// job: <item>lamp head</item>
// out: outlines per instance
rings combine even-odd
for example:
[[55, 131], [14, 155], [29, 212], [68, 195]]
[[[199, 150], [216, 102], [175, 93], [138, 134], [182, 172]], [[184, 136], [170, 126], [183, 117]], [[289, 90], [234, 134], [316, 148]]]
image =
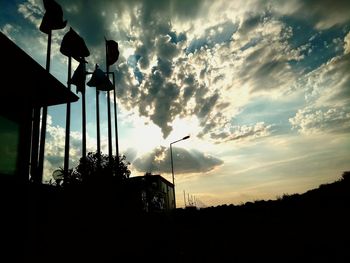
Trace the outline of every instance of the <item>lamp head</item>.
[[184, 137], [183, 136], [182, 140], [185, 140], [191, 137], [189, 135]]

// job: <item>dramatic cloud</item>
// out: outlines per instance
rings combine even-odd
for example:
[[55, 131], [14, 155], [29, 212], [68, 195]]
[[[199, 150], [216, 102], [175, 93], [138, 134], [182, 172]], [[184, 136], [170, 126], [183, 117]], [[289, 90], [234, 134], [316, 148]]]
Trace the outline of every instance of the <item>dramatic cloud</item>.
[[305, 92], [306, 106], [298, 110], [295, 116], [289, 120], [293, 128], [304, 134], [327, 133], [348, 133], [350, 130], [350, 94], [349, 90], [350, 84], [350, 77], [349, 73], [350, 67], [350, 55], [348, 51], [349, 33], [344, 38], [344, 52], [338, 56], [334, 57], [319, 67], [304, 76], [298, 84], [299, 88]]
[[[223, 164], [223, 161], [209, 155], [206, 155], [198, 151], [192, 150], [187, 150], [180, 148], [173, 148], [173, 156], [174, 168], [176, 171], [176, 173], [203, 173], [208, 172]], [[155, 149], [150, 153], [140, 157], [136, 159], [133, 163], [134, 168], [140, 172], [165, 173], [171, 173], [170, 152], [169, 148], [164, 147], [160, 147]]]
[[[55, 30], [52, 35], [51, 74], [64, 84], [67, 84], [67, 58], [58, 51], [63, 35], [72, 27], [83, 37], [90, 51], [87, 67], [91, 72], [96, 63], [105, 70], [105, 53], [104, 38], [116, 40], [119, 44], [120, 58], [109, 70], [115, 72], [118, 104], [119, 152], [125, 154], [134, 176], [145, 172], [162, 173], [167, 179], [171, 172], [169, 143], [187, 135], [192, 136], [185, 142], [198, 151], [173, 148], [174, 168], [177, 179], [177, 195], [183, 191], [199, 193], [208, 201], [217, 195], [215, 204], [245, 201], [260, 198], [273, 198], [276, 194], [300, 192], [333, 180], [344, 171], [349, 169], [350, 93], [350, 2], [346, 0], [239, 0], [235, 1], [223, 0], [120, 0], [116, 1], [56, 0], [62, 7], [68, 26], [62, 30]], [[42, 0], [22, 0], [18, 1], [3, 1], [0, 19], [0, 29], [35, 60], [44, 66], [46, 57], [47, 35], [37, 30], [44, 14]], [[65, 109], [63, 105], [48, 108], [54, 122], [48, 123], [45, 168], [45, 180], [49, 180], [53, 171], [63, 165]], [[72, 103], [72, 122], [70, 167], [75, 167], [81, 154], [80, 112], [81, 103]], [[96, 130], [95, 93], [91, 87], [86, 94], [88, 130], [89, 135], [95, 137]], [[103, 152], [107, 152], [107, 102], [105, 93], [100, 93], [100, 104], [102, 145]], [[88, 136], [88, 151], [96, 149], [96, 141]], [[78, 65], [73, 61], [73, 70]]]
[[[272, 19], [267, 18], [260, 21], [254, 21], [259, 23], [253, 26], [251, 24], [248, 28], [244, 23], [237, 35], [237, 41], [231, 43], [231, 50], [238, 49], [237, 54], [234, 58], [234, 63], [238, 63], [239, 68], [237, 68], [234, 76], [237, 80], [236, 82], [238, 87], [246, 86], [251, 92], [280, 90], [282, 91], [288, 89], [292, 85], [296, 78], [296, 74], [290, 66], [289, 62], [303, 59], [300, 54], [300, 50], [291, 48], [288, 41], [292, 36], [292, 29], [280, 22]], [[235, 69], [234, 64], [231, 68]]]
[[340, 0], [336, 1], [330, 0], [310, 0], [306, 1], [302, 0], [280, 1], [277, 0], [272, 2], [276, 3], [275, 10], [283, 14], [292, 15], [300, 19], [307, 19], [309, 23], [312, 23], [318, 29], [327, 29], [333, 26], [340, 25], [350, 21], [350, 2], [346, 0]]
[[296, 115], [296, 116], [290, 119], [290, 123], [292, 124], [293, 128], [297, 129], [301, 133], [305, 134], [328, 133], [350, 133], [350, 112], [344, 110], [340, 108], [320, 109], [306, 108], [308, 109], [299, 110]]
[[[301, 50], [290, 47], [288, 41], [292, 34], [292, 30], [282, 22], [268, 16], [265, 8], [251, 8], [256, 2], [245, 4], [247, 10], [243, 13], [236, 13], [237, 6], [219, 0], [216, 4], [206, 1], [195, 1], [184, 4], [180, 1], [165, 1], [161, 3], [153, 1], [120, 1], [112, 2], [100, 1], [94, 4], [81, 1], [65, 1], [59, 1], [65, 11], [65, 16], [71, 25], [79, 31], [86, 39], [87, 44], [92, 46], [92, 50], [103, 49], [103, 35], [119, 40], [121, 54], [121, 58], [116, 68], [118, 95], [122, 108], [146, 117], [160, 128], [165, 139], [173, 131], [172, 122], [178, 117], [193, 115], [197, 117], [202, 128], [201, 134], [209, 134], [212, 129], [224, 128], [246, 103], [259, 93], [266, 92], [279, 92], [289, 89], [297, 77], [289, 62], [302, 59]], [[196, 16], [217, 9], [225, 10], [223, 18], [216, 11], [207, 22]], [[102, 54], [96, 54], [89, 60], [104, 60]], [[27, 10], [31, 10], [32, 2], [27, 5]], [[203, 24], [199, 31], [198, 22]], [[83, 17], [78, 14], [84, 13]]]
[[[216, 143], [247, 138], [257, 138], [271, 134], [272, 124], [265, 124], [260, 121], [242, 125], [235, 123], [235, 118], [247, 104], [262, 96], [277, 98], [291, 93], [304, 84], [308, 101], [312, 98], [315, 102], [307, 104], [318, 109], [323, 102], [330, 104], [336, 99], [339, 104], [343, 93], [343, 105], [347, 103], [349, 78], [345, 71], [349, 68], [349, 33], [344, 39], [343, 45], [345, 56], [335, 58], [319, 68], [310, 66], [314, 70], [304, 77], [304, 68], [299, 66], [306, 61], [307, 57], [316, 48], [311, 39], [315, 38], [315, 30], [302, 43], [296, 42], [294, 35], [298, 29], [291, 21], [301, 21], [305, 24], [310, 24], [316, 30], [321, 29], [326, 30], [336, 25], [340, 26], [349, 21], [349, 1], [339, 1], [335, 4], [329, 0], [315, 1], [294, 0], [286, 2], [274, 1], [192, 1], [188, 2], [172, 0], [162, 1], [99, 1], [95, 2], [79, 0], [74, 1], [60, 0], [65, 18], [85, 39], [91, 51], [89, 67], [92, 68], [95, 63], [104, 64], [104, 37], [117, 40], [120, 48], [120, 60], [110, 69], [116, 72], [117, 88], [120, 109], [146, 118], [160, 128], [165, 139], [173, 132], [173, 122], [178, 118], [193, 116], [197, 117], [201, 130], [195, 136], [202, 138], [209, 138]], [[37, 28], [44, 11], [40, 0], [29, 0], [18, 6], [18, 12]], [[53, 54], [65, 62], [65, 58], [59, 55], [59, 43], [65, 31], [57, 31], [53, 40]], [[41, 34], [37, 52], [45, 50], [45, 37]], [[341, 48], [342, 40], [338, 37], [332, 41]], [[336, 103], [335, 108], [342, 106]], [[7, 31], [14, 30], [7, 27]]]
[[[173, 132], [173, 122], [177, 117], [196, 116], [202, 129], [198, 136], [208, 135], [221, 141], [224, 134], [228, 135], [227, 140], [235, 140], [242, 137], [233, 135], [238, 128], [230, 128], [232, 121], [245, 105], [258, 96], [281, 96], [294, 87], [302, 72], [291, 65], [303, 60], [310, 44], [295, 46], [290, 42], [294, 36], [292, 27], [284, 22], [279, 15], [299, 17], [304, 11], [311, 15], [315, 28], [327, 28], [347, 21], [347, 4], [344, 0], [332, 5], [331, 10], [325, 7], [329, 1], [324, 0], [322, 4], [316, 5], [316, 1], [293, 1], [286, 3], [271, 1], [244, 1], [236, 3], [227, 3], [227, 1], [165, 1], [102, 1], [94, 2], [61, 0], [60, 3], [70, 26], [74, 27], [85, 39], [92, 54], [89, 58], [91, 67], [96, 63], [104, 63], [103, 42], [104, 36], [118, 41], [121, 53], [118, 63], [112, 67], [116, 74], [118, 98], [121, 103], [120, 108], [147, 118], [161, 129], [165, 139]], [[38, 0], [31, 0], [19, 5], [18, 11], [38, 28], [43, 12], [42, 2]], [[59, 45], [63, 32], [54, 35], [53, 54], [59, 55]], [[347, 37], [344, 41], [344, 51], [348, 50]], [[317, 17], [327, 17], [322, 22], [318, 21]], [[42, 36], [41, 44], [44, 48], [46, 42]], [[210, 14], [205, 22], [200, 18]], [[278, 15], [273, 17], [271, 12]]]
[[348, 74], [350, 67], [350, 53], [342, 56], [333, 58], [325, 64], [307, 75], [304, 78], [299, 84], [301, 89], [305, 89], [305, 95], [308, 105], [317, 108], [325, 107], [332, 108], [336, 107], [344, 109], [348, 107], [350, 100], [349, 85], [350, 87], [350, 75]]
[[333, 58], [320, 67], [306, 75], [304, 79], [300, 82], [301, 89], [305, 89], [305, 93], [307, 105], [304, 109], [299, 109], [295, 116], [289, 120], [293, 128], [304, 134], [327, 132], [338, 133], [346, 133], [350, 131], [350, 109], [349, 105], [350, 101], [350, 94], [349, 90], [350, 84], [350, 76], [348, 73], [350, 69], [350, 56], [346, 48], [349, 33], [344, 40], [344, 54]]

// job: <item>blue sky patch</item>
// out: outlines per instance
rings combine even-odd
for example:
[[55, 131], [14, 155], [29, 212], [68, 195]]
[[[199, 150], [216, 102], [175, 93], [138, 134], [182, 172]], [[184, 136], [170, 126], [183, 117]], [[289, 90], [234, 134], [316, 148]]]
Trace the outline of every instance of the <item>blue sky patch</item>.
[[311, 24], [305, 21], [290, 17], [283, 17], [282, 20], [286, 25], [291, 27], [293, 31], [293, 36], [288, 41], [292, 48], [298, 48], [304, 45], [311, 45], [300, 53], [306, 57], [299, 61], [289, 61], [289, 63], [294, 69], [303, 71], [303, 73], [307, 73], [315, 69], [335, 56], [341, 55], [343, 52], [343, 40], [348, 30], [340, 30], [336, 27], [329, 28], [331, 29], [317, 31]]
[[140, 84], [143, 80], [143, 75], [138, 66], [137, 67], [137, 63], [141, 57], [140, 55], [136, 54], [135, 55], [131, 55], [127, 60], [128, 65], [132, 68], [133, 68], [133, 72], [135, 77], [138, 81]]
[[231, 125], [253, 125], [259, 122], [263, 122], [267, 124], [272, 124], [277, 125], [280, 127], [286, 126], [289, 130], [290, 126], [289, 119], [294, 116], [298, 109], [304, 105], [304, 101], [302, 98], [298, 98], [298, 100], [291, 100], [285, 101], [275, 100], [265, 97], [261, 98], [257, 98], [246, 105], [240, 114], [234, 117], [231, 121]]
[[186, 33], [181, 33], [177, 35], [176, 32], [169, 32], [168, 35], [172, 38], [170, 39], [171, 43], [172, 43], [176, 44], [187, 39], [186, 35], [184, 34]]

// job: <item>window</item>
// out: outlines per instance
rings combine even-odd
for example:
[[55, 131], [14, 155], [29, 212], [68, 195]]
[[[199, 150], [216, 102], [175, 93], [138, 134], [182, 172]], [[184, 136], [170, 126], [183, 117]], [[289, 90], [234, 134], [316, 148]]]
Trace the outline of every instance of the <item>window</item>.
[[0, 174], [11, 175], [15, 174], [16, 170], [17, 161], [18, 153], [19, 131], [19, 127], [18, 123], [12, 121], [0, 116]]

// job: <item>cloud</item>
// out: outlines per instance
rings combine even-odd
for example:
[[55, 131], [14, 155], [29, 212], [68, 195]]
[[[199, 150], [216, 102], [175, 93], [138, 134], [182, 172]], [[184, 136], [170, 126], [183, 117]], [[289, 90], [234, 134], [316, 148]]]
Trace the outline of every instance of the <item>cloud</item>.
[[15, 26], [10, 24], [6, 24], [1, 28], [1, 32], [3, 33], [9, 38], [13, 41], [15, 40], [13, 38], [12, 35], [19, 32], [20, 28], [19, 26]]
[[[53, 171], [63, 166], [64, 154], [65, 150], [65, 129], [57, 125], [55, 127], [52, 123], [52, 117], [48, 114], [47, 123], [47, 131], [45, 147], [44, 177], [44, 181], [48, 181], [51, 177]], [[79, 148], [75, 149], [75, 147], [71, 147], [70, 156], [70, 166], [77, 164], [80, 157], [81, 153]], [[72, 146], [77, 144], [81, 142], [81, 138], [77, 138], [76, 134], [74, 132], [70, 138]]]
[[300, 0], [293, 0], [291, 1], [274, 1], [274, 10], [284, 15], [291, 15], [296, 17], [300, 19], [307, 19], [309, 23], [313, 24], [316, 29], [323, 30], [338, 25], [342, 25], [350, 21], [350, 2], [346, 0], [340, 0], [336, 1], [330, 0], [310, 0], [306, 1]]
[[346, 54], [350, 53], [350, 32], [347, 32], [349, 33], [345, 36], [344, 41], [344, 54]]
[[309, 73], [302, 78], [298, 84], [298, 88], [305, 91], [306, 106], [298, 110], [294, 117], [289, 119], [292, 128], [303, 134], [328, 133], [346, 133], [350, 131], [350, 109], [349, 105], [350, 101], [350, 94], [349, 90], [350, 82], [350, 77], [348, 73], [350, 68], [350, 53], [346, 52], [348, 37], [348, 33], [344, 39], [344, 54], [332, 58], [318, 68]]
[[259, 122], [253, 125], [237, 125], [227, 124], [224, 129], [219, 128], [217, 129], [210, 129], [215, 127], [207, 128], [211, 130], [207, 135], [204, 133], [199, 134], [200, 137], [204, 137], [206, 140], [210, 140], [216, 143], [224, 143], [230, 141], [237, 141], [252, 140], [272, 135], [274, 132], [274, 125], [268, 125], [263, 122]]
[[[235, 59], [239, 66], [235, 75], [238, 79], [237, 84], [241, 86], [247, 86], [253, 92], [258, 92], [265, 91], [270, 92], [275, 90], [279, 91], [287, 90], [293, 84], [297, 77], [296, 73], [290, 66], [290, 61], [296, 61], [301, 59], [300, 51], [291, 47], [288, 40], [292, 38], [292, 30], [282, 22], [271, 18], [267, 18], [253, 21], [257, 24], [247, 26], [244, 22], [236, 35], [237, 40], [231, 44], [233, 50], [237, 50], [237, 55]], [[248, 17], [247, 24], [251, 18]]]
[[43, 5], [40, 2], [42, 1], [34, 0], [29, 0], [19, 5], [18, 6], [18, 12], [23, 15], [24, 18], [28, 20], [37, 27], [38, 29], [41, 22], [44, 11]]
[[[223, 161], [214, 157], [195, 150], [188, 150], [181, 148], [177, 148], [173, 147], [173, 156], [174, 170], [178, 173], [205, 173], [210, 171], [223, 164]], [[133, 167], [140, 172], [167, 173], [171, 173], [170, 153], [170, 149], [162, 146], [153, 150], [152, 152], [138, 158], [133, 162]]]
[[[104, 57], [103, 40], [105, 36], [118, 41], [121, 53], [119, 61], [111, 67], [116, 73], [119, 108], [146, 118], [160, 128], [165, 139], [173, 132], [173, 122], [178, 118], [194, 116], [198, 119], [201, 130], [197, 135], [219, 142], [244, 138], [256, 138], [260, 136], [243, 136], [249, 129], [236, 123], [235, 127], [230, 124], [248, 103], [261, 96], [274, 97], [282, 96], [291, 91], [300, 79], [302, 71], [291, 65], [302, 60], [309, 43], [301, 46], [293, 46], [293, 28], [287, 25], [282, 18], [285, 15], [304, 19], [298, 15], [308, 9], [313, 18], [309, 21], [317, 28], [326, 28], [348, 21], [346, 8], [348, 4], [344, 1], [333, 4], [328, 15], [325, 5], [316, 6], [316, 1], [289, 1], [285, 3], [266, 1], [193, 1], [187, 2], [170, 0], [164, 1], [102, 1], [88, 2], [80, 0], [72, 1], [60, 0], [66, 20], [84, 37], [92, 55], [87, 59], [91, 62], [103, 63]], [[31, 0], [19, 5], [19, 12], [33, 24], [38, 25], [42, 14], [42, 2]], [[59, 54], [59, 42], [64, 32], [57, 32], [54, 37], [53, 54]], [[265, 123], [264, 130], [261, 126], [261, 137], [270, 134], [271, 128]], [[258, 124], [251, 124], [252, 134], [258, 134]], [[344, 41], [344, 51], [348, 52], [348, 36]], [[334, 64], [347, 63], [344, 57]], [[316, 81], [315, 72], [309, 77]], [[313, 95], [318, 88], [314, 84]], [[340, 16], [333, 15], [339, 11]], [[323, 0], [324, 4], [330, 0]]]
[[[211, 8], [211, 3], [205, 1], [186, 3], [186, 12], [184, 12], [184, 5], [177, 1], [165, 1], [160, 4], [153, 1], [118, 1], [114, 2], [100, 1], [92, 4], [81, 1], [69, 1], [61, 0], [59, 2], [63, 8], [65, 18], [86, 40], [92, 54], [89, 60], [104, 60], [102, 52], [94, 52], [99, 48], [103, 51], [103, 36], [112, 36], [120, 43], [121, 59], [116, 67], [118, 96], [122, 108], [146, 117], [160, 128], [165, 139], [172, 131], [172, 123], [176, 117], [197, 116], [204, 132], [209, 132], [208, 128], [223, 125], [229, 121], [239, 105], [229, 102], [233, 95], [240, 95], [246, 86], [251, 90], [265, 90], [268, 82], [274, 83], [275, 87], [268, 85], [268, 89], [273, 89], [283, 83], [288, 83], [287, 78], [291, 78], [290, 70], [284, 60], [272, 57], [270, 61], [268, 48], [272, 46], [268, 41], [262, 41], [257, 45], [239, 52], [240, 46], [233, 45], [233, 38], [238, 43], [237, 36], [242, 40], [245, 36], [248, 42], [255, 37], [247, 38], [244, 34], [264, 36], [266, 39], [282, 37], [283, 25], [272, 21], [257, 25], [254, 32], [246, 26], [240, 31], [238, 22], [227, 18], [223, 19], [216, 15], [212, 16], [217, 18], [206, 23], [199, 35], [191, 35], [191, 31], [196, 23], [196, 16], [208, 12]], [[20, 13], [37, 27], [40, 22], [43, 11], [42, 4], [37, 1], [29, 1], [19, 6]], [[59, 54], [59, 37], [64, 36], [62, 31], [54, 39], [53, 54]], [[229, 95], [222, 90], [233, 86], [238, 90]], [[249, 71], [243, 72], [239, 64], [251, 64]], [[279, 41], [274, 41], [278, 50]], [[180, 26], [189, 22], [187, 27]], [[183, 31], [176, 30], [182, 27]]]
[[[287, 89], [295, 79], [295, 74], [287, 62], [299, 58], [298, 52], [290, 48], [287, 41], [291, 36], [290, 30], [281, 22], [267, 17], [257, 9], [250, 14], [232, 19], [227, 16], [222, 17], [218, 14], [212, 14], [202, 27], [194, 28], [199, 21], [196, 16], [204, 14], [213, 8], [218, 8], [226, 5], [233, 10], [235, 7], [223, 2], [215, 4], [206, 1], [186, 3], [186, 13], [183, 12], [184, 6], [177, 1], [166, 1], [161, 4], [150, 1], [129, 1], [107, 2], [101, 1], [88, 10], [79, 0], [74, 2], [60, 1], [66, 12], [67, 19], [86, 35], [88, 43], [96, 46], [101, 33], [107, 31], [107, 36], [113, 35], [119, 41], [122, 59], [116, 67], [118, 96], [123, 108], [145, 117], [161, 128], [164, 138], [167, 138], [172, 131], [172, 123], [175, 118], [196, 115], [204, 133], [210, 132], [210, 128], [223, 128], [239, 110], [251, 97], [247, 92], [257, 93]], [[240, 102], [231, 103], [235, 96], [241, 97]], [[83, 17], [93, 17], [94, 26], [88, 21]], [[77, 13], [86, 11], [88, 15], [76, 16]], [[99, 28], [98, 33], [91, 36]]]
[[[55, 170], [63, 166], [65, 147], [65, 129], [57, 125], [53, 125], [52, 118], [49, 114], [48, 116], [47, 121], [47, 131], [45, 147], [44, 174], [44, 181], [49, 181], [54, 170]], [[70, 147], [69, 164], [70, 168], [74, 167], [78, 164], [82, 154], [81, 144], [82, 138], [81, 132], [71, 131], [70, 136]], [[95, 140], [88, 136], [87, 137], [87, 152], [95, 150]], [[105, 152], [106, 147], [104, 147], [102, 142], [102, 148]], [[106, 138], [102, 138], [103, 141]]]
[[126, 156], [126, 160], [129, 162], [133, 162], [136, 159], [137, 155], [137, 150], [133, 148], [129, 148], [124, 151], [126, 152], [121, 153]]
[[192, 39], [193, 40], [189, 43], [187, 49], [186, 47], [186, 52], [190, 53], [194, 53], [198, 50], [203, 47], [208, 48], [213, 48], [215, 45], [223, 43], [230, 41], [231, 38], [233, 34], [237, 31], [238, 25], [237, 23], [233, 23], [232, 21], [228, 20], [227, 21], [214, 25], [205, 29], [202, 36], [198, 38]]
[[350, 115], [349, 108], [345, 110], [341, 108], [306, 108], [301, 110], [296, 113], [295, 117], [289, 119], [291, 124], [294, 129], [303, 134], [331, 133], [350, 133]]
[[298, 88], [305, 91], [306, 100], [309, 106], [313, 105], [317, 108], [326, 107], [330, 108], [335, 107], [346, 107], [350, 102], [350, 94], [349, 90], [350, 82], [350, 76], [348, 73], [350, 69], [350, 53], [345, 54], [332, 58], [318, 68], [303, 77], [298, 84]]

